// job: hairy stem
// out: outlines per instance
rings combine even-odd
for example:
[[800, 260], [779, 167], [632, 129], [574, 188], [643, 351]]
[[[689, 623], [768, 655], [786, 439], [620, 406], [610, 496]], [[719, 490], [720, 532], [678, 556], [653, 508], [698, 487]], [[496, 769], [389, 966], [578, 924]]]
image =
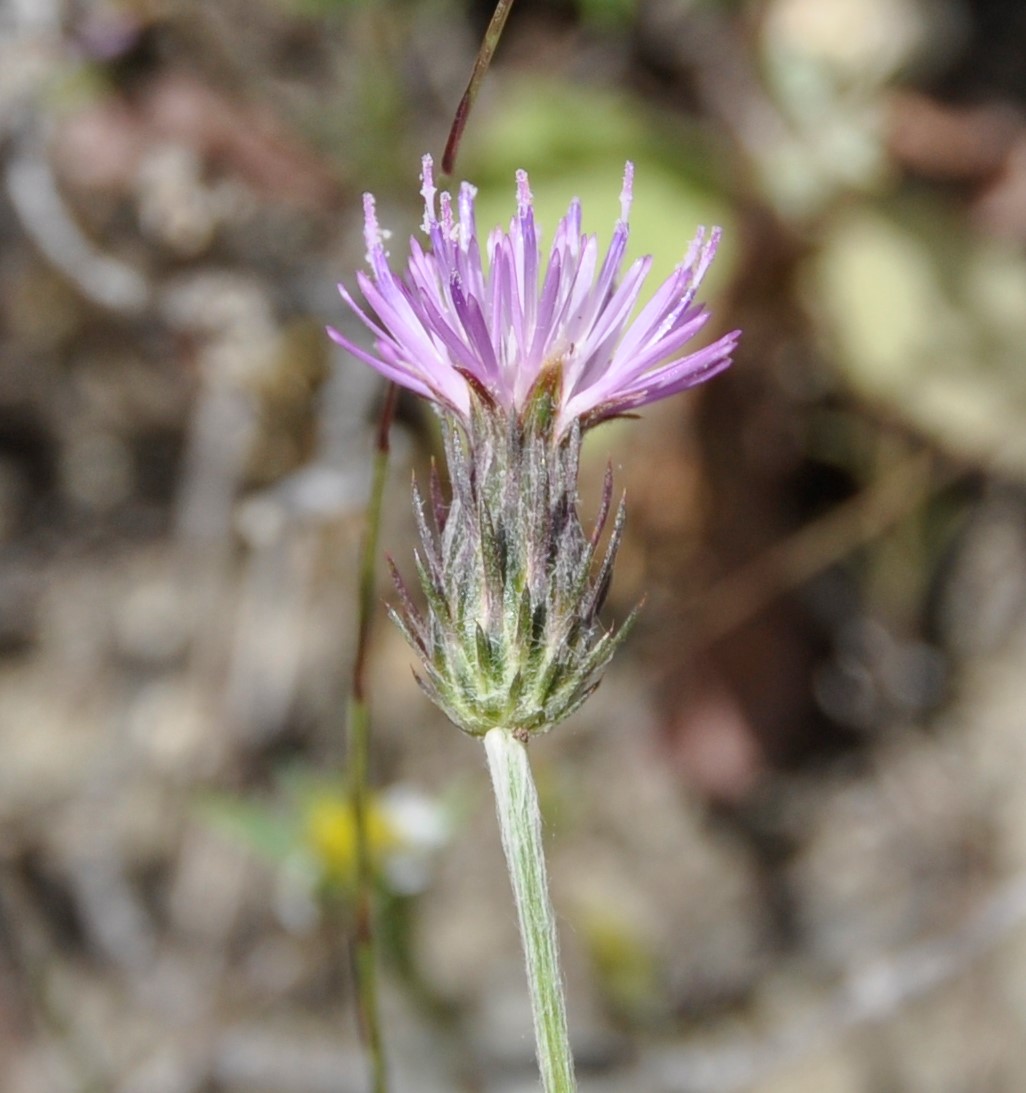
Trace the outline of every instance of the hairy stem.
[[517, 909], [529, 983], [538, 1061], [545, 1093], [572, 1093], [576, 1088], [568, 1036], [562, 979], [559, 966], [555, 918], [548, 891], [548, 885], [542, 845], [540, 812], [526, 748], [512, 730], [496, 728], [485, 734], [484, 743], [495, 794], [501, 836]]

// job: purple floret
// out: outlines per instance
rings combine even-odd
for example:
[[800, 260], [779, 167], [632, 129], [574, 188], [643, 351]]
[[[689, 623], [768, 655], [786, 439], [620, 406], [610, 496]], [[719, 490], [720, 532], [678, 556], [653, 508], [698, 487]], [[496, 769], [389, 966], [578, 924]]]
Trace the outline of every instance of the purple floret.
[[359, 272], [356, 278], [371, 313], [361, 308], [341, 285], [343, 299], [375, 336], [375, 352], [368, 352], [331, 327], [331, 338], [389, 379], [467, 418], [470, 412], [469, 378], [507, 411], [521, 413], [538, 378], [558, 369], [561, 376], [557, 433], [564, 433], [576, 419], [587, 425], [629, 411], [700, 383], [727, 367], [740, 333], [735, 331], [694, 352], [683, 351], [708, 321], [709, 312], [695, 297], [717, 249], [721, 231], [699, 229], [683, 261], [632, 321], [631, 317], [653, 260], [641, 257], [620, 277], [629, 234], [628, 215], [632, 200], [633, 164], [626, 165], [621, 196], [621, 214], [600, 267], [597, 237], [581, 233], [581, 205], [575, 198], [558, 226], [543, 273], [527, 172], [517, 171], [517, 210], [507, 233], [496, 228], [486, 240], [487, 263], [482, 260], [474, 216], [475, 187], [463, 182], [454, 210], [451, 195], [435, 188], [431, 156], [424, 156], [421, 179], [425, 210], [423, 228], [432, 245], [427, 252], [413, 239], [405, 277], [398, 277], [389, 267], [372, 195], [364, 197], [365, 229], [370, 276]]

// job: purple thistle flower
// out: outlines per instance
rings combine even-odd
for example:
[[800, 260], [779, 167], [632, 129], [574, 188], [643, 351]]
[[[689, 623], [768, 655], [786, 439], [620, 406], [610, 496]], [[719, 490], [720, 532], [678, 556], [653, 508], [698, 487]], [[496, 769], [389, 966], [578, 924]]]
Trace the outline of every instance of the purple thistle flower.
[[588, 426], [696, 385], [727, 367], [739, 336], [738, 330], [695, 352], [684, 348], [706, 324], [710, 313], [695, 297], [716, 252], [721, 230], [699, 229], [682, 262], [635, 318], [631, 317], [652, 261], [650, 255], [636, 261], [619, 277], [628, 241], [628, 214], [632, 200], [633, 164], [626, 165], [620, 201], [622, 213], [600, 266], [597, 237], [581, 233], [581, 204], [575, 198], [557, 228], [544, 271], [527, 174], [517, 171], [517, 210], [507, 233], [498, 228], [487, 237], [487, 265], [483, 261], [475, 224], [475, 187], [463, 182], [455, 209], [450, 193], [436, 191], [431, 156], [424, 156], [421, 179], [425, 210], [423, 228], [432, 243], [427, 253], [414, 238], [405, 278], [390, 270], [372, 195], [364, 195], [365, 233], [371, 276], [356, 274], [371, 313], [367, 314], [340, 284], [341, 297], [376, 337], [376, 353], [369, 353], [332, 327], [328, 332], [332, 339], [392, 381], [444, 406], [468, 423], [471, 412], [471, 385], [508, 412], [522, 413], [539, 379], [558, 372], [556, 434], [562, 437], [576, 420]]

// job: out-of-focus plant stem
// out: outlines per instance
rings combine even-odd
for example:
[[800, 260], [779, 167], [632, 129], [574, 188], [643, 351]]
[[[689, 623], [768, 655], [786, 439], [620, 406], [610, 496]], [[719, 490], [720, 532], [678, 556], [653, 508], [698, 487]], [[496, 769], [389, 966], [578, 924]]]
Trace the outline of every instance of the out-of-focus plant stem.
[[542, 843], [540, 810], [525, 744], [515, 731], [497, 727], [484, 735], [484, 743], [494, 790], [503, 847], [516, 905], [530, 991], [537, 1055], [544, 1093], [573, 1093], [577, 1089], [569, 1042], [562, 979], [559, 964], [555, 918], [549, 895]]
[[460, 142], [473, 104], [484, 76], [490, 64], [514, 0], [498, 0], [496, 7], [482, 41], [468, 85], [458, 105], [442, 158], [442, 170], [445, 175], [450, 175], [454, 168]]
[[[389, 432], [397, 395], [396, 385], [389, 385], [379, 424], [360, 562], [357, 619], [357, 643], [348, 711], [348, 747], [349, 785], [353, 812], [356, 849], [354, 968], [362, 1033], [370, 1059], [373, 1093], [387, 1093], [387, 1072], [378, 1002], [374, 920], [374, 878], [367, 831], [367, 810], [370, 720], [366, 686], [366, 668], [374, 606], [378, 544], [389, 452]], [[513, 0], [499, 0], [481, 46], [466, 90], [457, 110], [443, 156], [443, 172], [451, 173], [469, 112], [501, 36]]]
[[366, 684], [366, 669], [375, 603], [378, 544], [389, 455], [389, 433], [397, 395], [396, 385], [389, 384], [378, 425], [371, 485], [360, 557], [357, 614], [357, 638], [348, 711], [348, 758], [350, 799], [352, 804], [356, 852], [354, 955], [353, 961], [361, 1029], [369, 1057], [373, 1093], [388, 1093], [387, 1070], [378, 1001], [374, 919], [374, 874], [368, 839], [367, 814], [370, 720]]

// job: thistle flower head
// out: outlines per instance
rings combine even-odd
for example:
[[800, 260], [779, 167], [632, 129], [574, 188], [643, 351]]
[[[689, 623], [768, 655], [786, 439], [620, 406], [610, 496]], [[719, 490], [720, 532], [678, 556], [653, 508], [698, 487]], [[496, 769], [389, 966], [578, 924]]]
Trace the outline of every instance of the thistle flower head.
[[475, 220], [475, 187], [463, 182], [456, 199], [435, 187], [431, 157], [422, 158], [423, 229], [432, 244], [428, 252], [413, 238], [405, 276], [392, 272], [371, 194], [364, 197], [365, 235], [370, 273], [356, 276], [370, 311], [362, 309], [341, 284], [342, 298], [375, 336], [375, 352], [368, 352], [336, 330], [328, 329], [332, 339], [389, 379], [437, 403], [469, 423], [473, 389], [505, 412], [522, 414], [539, 380], [556, 372], [559, 403], [555, 410], [555, 434], [563, 437], [577, 420], [585, 427], [691, 387], [726, 368], [739, 335], [736, 331], [695, 352], [685, 348], [706, 324], [709, 312], [695, 297], [718, 247], [720, 231], [699, 229], [679, 266], [632, 319], [652, 259], [646, 256], [632, 263], [621, 277], [629, 233], [628, 217], [633, 195], [633, 165], [626, 166], [620, 199], [621, 213], [602, 261], [596, 236], [582, 233], [580, 203], [575, 199], [556, 229], [547, 263], [543, 263], [528, 177], [525, 171], [517, 171], [517, 208], [508, 231], [493, 230], [482, 255]]
[[517, 209], [508, 231], [492, 231], [482, 256], [475, 221], [475, 189], [464, 182], [455, 201], [435, 187], [431, 157], [424, 157], [422, 176], [428, 252], [413, 239], [406, 272], [399, 277], [390, 267], [372, 196], [363, 198], [369, 274], [357, 274], [369, 310], [365, 310], [340, 286], [344, 300], [375, 336], [375, 352], [366, 351], [335, 330], [332, 338], [388, 378], [433, 401], [441, 419], [450, 489], [446, 503], [437, 474], [432, 476], [429, 506], [415, 489], [420, 545], [415, 561], [427, 609], [419, 610], [398, 572], [394, 572], [400, 602], [392, 615], [421, 659], [419, 682], [431, 698], [465, 732], [482, 736], [499, 726], [527, 735], [546, 731], [576, 709], [591, 694], [634, 617], [613, 632], [599, 622], [624, 524], [623, 502], [617, 509], [604, 551], [598, 548], [613, 496], [608, 474], [596, 527], [586, 532], [578, 515], [577, 474], [584, 428], [696, 384], [728, 366], [737, 331], [694, 353], [685, 348], [709, 318], [695, 297], [716, 251], [720, 232], [700, 230], [675, 272], [633, 316], [652, 258], [640, 258], [621, 275], [627, 243], [634, 168], [628, 162], [613, 240], [601, 261], [597, 238], [582, 233], [580, 204], [575, 200], [557, 227], [547, 262], [543, 263], [527, 174], [517, 173]]

